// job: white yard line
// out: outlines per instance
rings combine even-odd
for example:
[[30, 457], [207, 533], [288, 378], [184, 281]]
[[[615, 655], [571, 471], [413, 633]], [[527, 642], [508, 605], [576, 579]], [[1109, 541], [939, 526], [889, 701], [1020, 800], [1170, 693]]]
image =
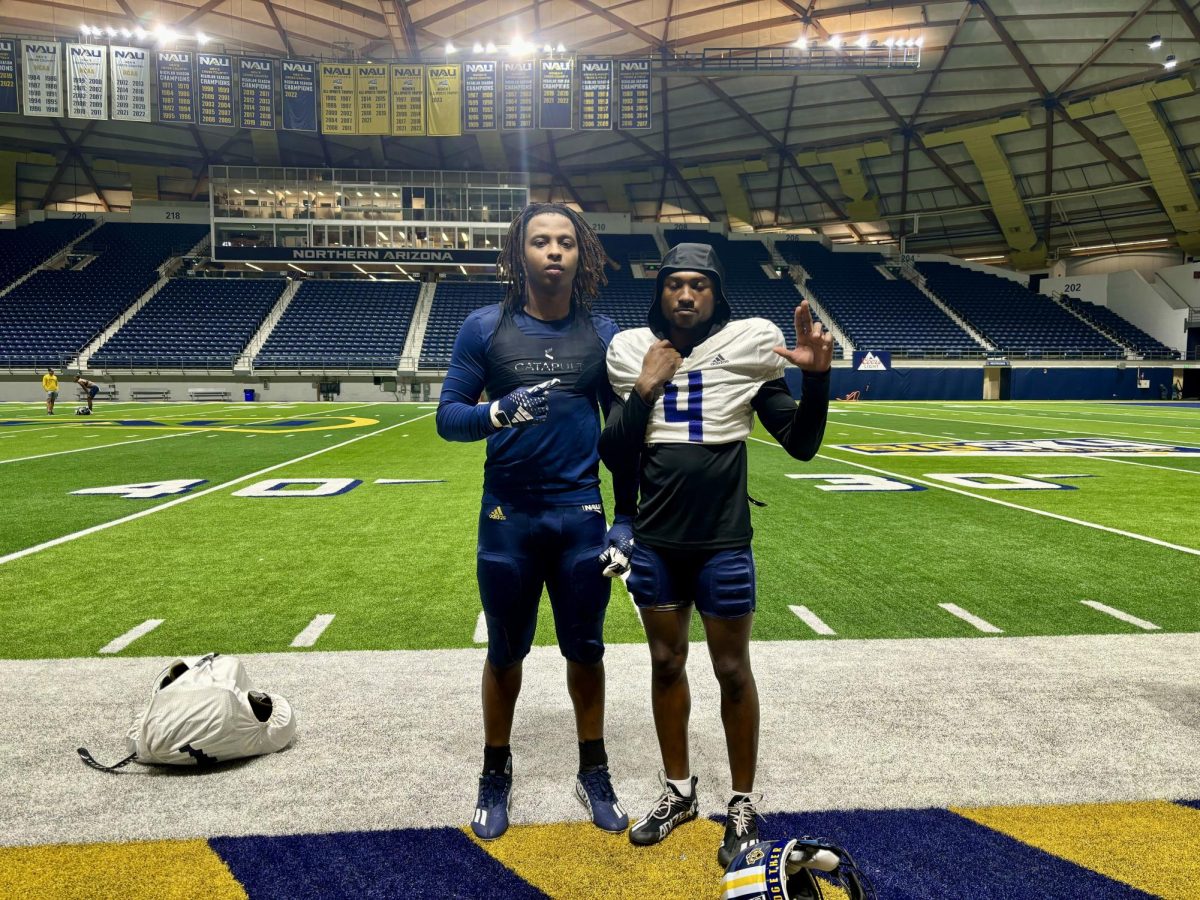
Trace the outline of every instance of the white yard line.
[[290, 646], [295, 647], [312, 647], [334, 619], [336, 614], [321, 614], [314, 617], [304, 630], [293, 639]]
[[950, 603], [941, 603], [937, 605], [952, 615], [970, 624], [981, 632], [991, 634], [1002, 634], [1003, 630], [995, 626], [983, 619], [974, 615], [956, 604]]
[[488, 638], [488, 634], [485, 613], [481, 610], [477, 618], [472, 640], [476, 644], [483, 644], [487, 642]]
[[130, 515], [106, 522], [29, 547], [0, 557], [0, 565], [107, 529], [123, 523], [130, 522], [249, 480], [291, 465], [384, 433], [398, 427], [429, 417], [430, 413], [425, 415], [393, 424], [347, 440], [239, 477], [196, 493], [185, 495], [158, 505], [141, 510]]
[[[1007, 422], [967, 420], [920, 415], [913, 412], [896, 412], [865, 410], [870, 415], [885, 415], [932, 420], [942, 422], [950, 422], [966, 426], [984, 424], [1007, 428], [1022, 428], [1035, 431], [1064, 432], [1113, 437], [1112, 431], [1098, 432], [1066, 427], [1050, 428], [1025, 424], [1015, 424], [1011, 421]], [[1106, 423], [1120, 425], [1134, 431], [1157, 428], [1189, 428], [1189, 426], [1169, 426], [1149, 425], [1145, 423], [1123, 422], [1112, 420], [1089, 420], [1086, 424]], [[1018, 413], [1010, 414], [997, 410], [990, 413], [966, 413], [970, 415], [992, 415], [1011, 420], [1018, 419], [1030, 413]], [[1132, 435], [1115, 435], [1130, 440], [1148, 440], [1144, 434]], [[1042, 416], [1073, 421], [1070, 417], [1045, 412]], [[1200, 431], [1200, 426], [1190, 426], [1191, 431]], [[912, 407], [902, 407], [908, 410]]]
[[802, 605], [789, 605], [790, 611], [794, 614], [811, 629], [817, 634], [825, 636], [835, 636], [836, 632], [814, 613], [806, 607]]
[[1082, 600], [1082, 604], [1120, 620], [1147, 631], [1161, 630], [1160, 626], [1099, 602], [1090, 600]]
[[[1024, 506], [992, 497], [973, 493], [938, 482], [906, 474], [902, 474], [823, 454], [816, 454], [819, 458], [852, 466], [903, 481], [909, 481], [1001, 506], [1137, 540], [1196, 556], [1200, 556], [1200, 549], [1174, 544], [1151, 537], [1035, 508]], [[774, 447], [780, 447], [776, 442], [750, 437], [751, 440]]]
[[136, 640], [152, 631], [165, 621], [161, 619], [149, 619], [109, 643], [97, 652], [103, 654], [117, 654]]

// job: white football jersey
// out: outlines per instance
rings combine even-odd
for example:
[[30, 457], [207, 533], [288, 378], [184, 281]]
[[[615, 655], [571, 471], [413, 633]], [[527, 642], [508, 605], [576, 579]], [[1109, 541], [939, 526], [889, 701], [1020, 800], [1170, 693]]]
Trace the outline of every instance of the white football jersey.
[[[272, 710], [267, 722], [259, 721], [252, 709], [247, 695], [254, 688], [239, 659], [230, 656], [211, 655], [203, 657], [175, 660], [157, 680], [149, 705], [134, 721], [127, 736], [128, 752], [136, 754], [138, 762], [164, 764], [194, 764], [203, 761], [222, 761], [274, 752], [286, 746], [294, 735], [296, 722], [292, 708], [284, 698], [271, 693]], [[189, 667], [164, 688], [160, 686], [166, 673], [180, 663]]]
[[[655, 403], [647, 426], [646, 443], [689, 443], [722, 444], [745, 440], [753, 426], [752, 400], [764, 382], [782, 377], [787, 362], [772, 349], [785, 344], [780, 328], [764, 318], [734, 320], [693, 349]], [[648, 327], [619, 332], [612, 340], [607, 357], [609, 377], [615, 394], [627, 400], [640, 373], [646, 352], [658, 339]]]

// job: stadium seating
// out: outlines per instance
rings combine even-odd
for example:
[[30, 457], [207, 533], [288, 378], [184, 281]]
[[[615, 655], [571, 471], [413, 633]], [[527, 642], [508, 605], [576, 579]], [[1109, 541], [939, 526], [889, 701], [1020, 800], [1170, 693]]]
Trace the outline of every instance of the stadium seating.
[[43, 221], [13, 230], [0, 230], [0, 291], [37, 266], [45, 262], [73, 241], [94, 223], [88, 220], [57, 219]]
[[458, 282], [451, 281], [438, 283], [431, 307], [419, 359], [419, 367], [423, 369], [444, 369], [448, 367], [454, 340], [465, 318], [474, 310], [501, 301], [504, 295], [504, 285], [498, 282], [484, 282], [480, 281]]
[[622, 330], [645, 326], [647, 310], [653, 294], [654, 280], [634, 278], [630, 261], [656, 261], [662, 256], [652, 235], [638, 235], [602, 235], [601, 240], [606, 252], [620, 268], [607, 270], [608, 284], [601, 289], [600, 296], [593, 307], [596, 312], [612, 318]]
[[283, 278], [235, 280], [192, 278], [173, 278], [91, 358], [91, 365], [101, 367], [146, 367], [165, 368], [188, 367], [231, 368], [288, 283]]
[[1033, 358], [1050, 357], [1119, 358], [1125, 354], [1120, 346], [1046, 297], [1006, 278], [943, 262], [921, 262], [917, 267], [926, 277], [928, 287], [967, 322], [1005, 353]]
[[1140, 355], [1147, 358], [1168, 359], [1178, 358], [1179, 353], [1174, 351], [1108, 308], [1063, 294], [1061, 301], [1065, 306]]
[[396, 368], [406, 340], [420, 288], [420, 283], [404, 281], [328, 280], [304, 282], [254, 360], [254, 366], [293, 368], [333, 365], [342, 368]]
[[980, 354], [984, 350], [969, 334], [909, 281], [903, 278], [887, 279], [876, 267], [884, 261], [880, 255], [872, 253], [833, 252], [817, 242], [781, 241], [775, 246], [787, 261], [802, 266], [810, 277], [806, 285], [851, 342], [860, 350], [885, 350], [899, 356], [959, 357]]
[[63, 364], [96, 337], [156, 281], [158, 266], [195, 245], [206, 234], [207, 226], [107, 223], [76, 245], [75, 250], [96, 257], [80, 269], [39, 271], [0, 299], [0, 355], [17, 364], [41, 367]]

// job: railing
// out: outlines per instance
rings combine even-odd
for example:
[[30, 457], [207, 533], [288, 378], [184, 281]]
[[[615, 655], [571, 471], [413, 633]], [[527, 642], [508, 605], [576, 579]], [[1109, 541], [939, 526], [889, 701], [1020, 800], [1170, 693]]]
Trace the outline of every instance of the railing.
[[238, 355], [215, 355], [169, 354], [165, 353], [109, 354], [102, 350], [89, 362], [89, 368], [94, 371], [104, 371], [110, 374], [118, 372], [139, 373], [149, 372], [156, 373], [165, 370], [185, 372], [224, 373], [232, 370]]
[[379, 372], [394, 374], [401, 366], [402, 359], [397, 355], [376, 356], [349, 354], [318, 355], [310, 354], [272, 354], [264, 358], [256, 358], [250, 366], [255, 374], [289, 372], [303, 373], [346, 374], [369, 372]]

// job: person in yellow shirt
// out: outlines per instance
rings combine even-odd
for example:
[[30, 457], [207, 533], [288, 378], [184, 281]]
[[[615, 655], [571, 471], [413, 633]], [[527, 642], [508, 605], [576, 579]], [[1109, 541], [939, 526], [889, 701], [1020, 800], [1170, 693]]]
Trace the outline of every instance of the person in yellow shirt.
[[54, 415], [54, 406], [58, 396], [58, 378], [54, 373], [52, 368], [47, 368], [46, 374], [42, 378], [42, 385], [47, 394], [46, 401], [47, 414]]

